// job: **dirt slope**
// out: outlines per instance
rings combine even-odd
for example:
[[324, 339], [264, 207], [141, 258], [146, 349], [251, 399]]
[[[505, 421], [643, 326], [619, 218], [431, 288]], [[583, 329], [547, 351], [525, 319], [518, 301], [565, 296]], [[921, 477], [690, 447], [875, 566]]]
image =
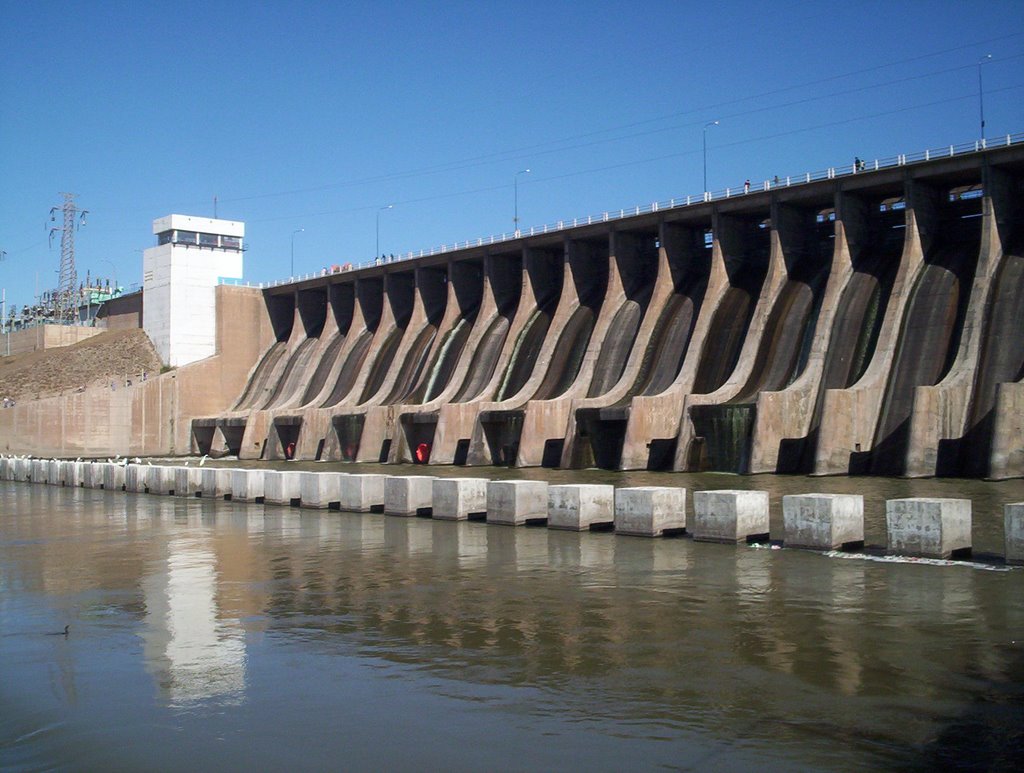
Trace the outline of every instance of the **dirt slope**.
[[159, 373], [161, 362], [150, 340], [142, 329], [108, 331], [71, 346], [0, 358], [0, 398], [30, 399], [74, 391], [89, 386], [114, 382], [123, 387], [125, 377], [135, 381], [144, 371], [149, 377]]

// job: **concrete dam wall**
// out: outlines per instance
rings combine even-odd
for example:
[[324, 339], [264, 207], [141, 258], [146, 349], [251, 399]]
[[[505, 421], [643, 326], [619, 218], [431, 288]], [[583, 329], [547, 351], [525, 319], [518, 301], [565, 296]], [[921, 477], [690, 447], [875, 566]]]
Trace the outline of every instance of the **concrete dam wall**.
[[266, 316], [274, 336], [229, 411], [192, 419], [193, 451], [246, 458], [644, 469], [1005, 478], [1024, 476], [1024, 146], [1012, 146], [744, 194], [273, 287], [264, 291]]

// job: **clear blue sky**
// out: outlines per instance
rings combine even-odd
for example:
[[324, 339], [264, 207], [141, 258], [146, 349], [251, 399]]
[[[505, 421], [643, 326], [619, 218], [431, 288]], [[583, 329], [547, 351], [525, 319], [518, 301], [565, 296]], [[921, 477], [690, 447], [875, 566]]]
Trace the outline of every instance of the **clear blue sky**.
[[373, 257], [378, 216], [382, 252], [397, 254], [512, 230], [514, 178], [519, 169], [519, 212], [523, 228], [694, 193], [702, 190], [702, 130], [707, 121], [720, 120], [707, 134], [709, 187], [713, 189], [836, 165], [974, 140], [979, 135], [978, 59], [993, 54], [983, 69], [987, 136], [1024, 131], [1024, 2], [678, 2], [333, 2], [0, 2], [0, 249], [7, 252], [0, 274], [9, 302], [21, 304], [56, 284], [60, 245], [47, 246], [47, 213], [68, 190], [91, 215], [75, 241], [78, 272], [111, 275], [127, 286], [141, 282], [141, 250], [153, 244], [151, 221], [170, 212], [212, 215], [215, 195], [220, 217], [247, 222], [246, 279], [257, 282], [286, 276], [294, 230], [296, 272]]

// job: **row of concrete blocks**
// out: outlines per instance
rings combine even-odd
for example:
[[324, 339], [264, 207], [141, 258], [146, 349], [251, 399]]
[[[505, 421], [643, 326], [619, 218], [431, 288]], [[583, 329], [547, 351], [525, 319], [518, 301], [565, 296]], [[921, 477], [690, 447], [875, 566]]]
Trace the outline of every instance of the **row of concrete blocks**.
[[[685, 487], [618, 487], [596, 484], [550, 485], [544, 481], [360, 474], [83, 462], [0, 457], [0, 478], [144, 493], [211, 498], [358, 512], [379, 512], [399, 516], [427, 516], [444, 520], [479, 519], [510, 526], [544, 522], [549, 528], [572, 530], [610, 528], [621, 534], [655, 537], [687, 530]], [[905, 498], [886, 502], [888, 550], [892, 554], [944, 558], [971, 551], [972, 505], [967, 499]], [[864, 544], [863, 497], [857, 494], [805, 494], [783, 496], [784, 543], [789, 547], [827, 550]], [[720, 490], [693, 492], [695, 520], [690, 531], [696, 541], [727, 542], [762, 539], [769, 537], [769, 496], [765, 491]], [[1006, 562], [1024, 564], [1024, 502], [1005, 507]]]

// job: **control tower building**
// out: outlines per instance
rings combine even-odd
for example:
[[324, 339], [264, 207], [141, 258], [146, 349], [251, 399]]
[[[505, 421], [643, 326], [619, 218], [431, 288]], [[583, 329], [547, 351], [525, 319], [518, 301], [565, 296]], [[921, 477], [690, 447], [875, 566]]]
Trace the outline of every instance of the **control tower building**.
[[243, 249], [244, 223], [233, 221], [175, 214], [153, 220], [153, 232], [157, 238], [157, 245], [145, 250], [143, 258], [143, 325], [164, 364], [177, 367], [214, 355], [216, 350], [215, 307], [215, 287], [223, 279], [241, 279], [243, 270]]

